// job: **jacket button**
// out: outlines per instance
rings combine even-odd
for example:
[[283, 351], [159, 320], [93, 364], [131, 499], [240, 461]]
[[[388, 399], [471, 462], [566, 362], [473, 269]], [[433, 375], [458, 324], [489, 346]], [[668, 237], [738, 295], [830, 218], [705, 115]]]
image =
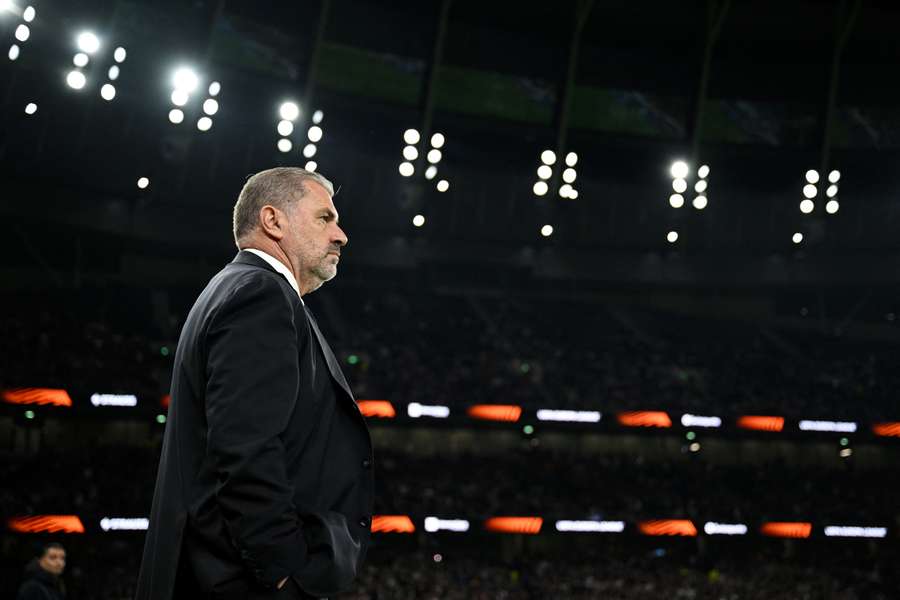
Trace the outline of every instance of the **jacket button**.
[[369, 526], [369, 522], [368, 519], [364, 518], [361, 518], [359, 521], [360, 526], [364, 528], [368, 527]]
[[362, 466], [367, 469], [371, 467], [371, 461], [368, 459], [364, 459], [362, 462]]

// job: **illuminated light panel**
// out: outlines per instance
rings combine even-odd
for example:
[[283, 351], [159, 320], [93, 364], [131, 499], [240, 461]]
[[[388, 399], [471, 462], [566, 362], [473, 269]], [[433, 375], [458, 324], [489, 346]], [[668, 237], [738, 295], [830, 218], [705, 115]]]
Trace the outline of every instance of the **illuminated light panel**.
[[588, 422], [595, 423], [601, 421], [602, 415], [599, 411], [569, 410], [539, 409], [536, 414], [538, 420], [545, 421], [570, 422]]
[[721, 418], [716, 416], [704, 416], [688, 414], [683, 414], [681, 418], [681, 424], [685, 427], [719, 428], [722, 424]]
[[15, 389], [4, 390], [2, 396], [4, 401], [13, 404], [29, 404], [48, 405], [68, 407], [72, 407], [72, 401], [67, 391], [63, 389], [43, 388], [13, 388]]
[[748, 527], [744, 524], [733, 524], [710, 522], [706, 522], [703, 529], [707, 535], [746, 535], [748, 532]]
[[38, 516], [20, 517], [16, 517], [10, 518], [7, 522], [8, 528], [12, 531], [20, 533], [85, 533], [84, 526], [79, 517], [75, 515], [36, 515]]
[[469, 530], [470, 524], [468, 520], [462, 519], [443, 519], [433, 516], [427, 516], [424, 521], [424, 529], [428, 532], [446, 531], [461, 532], [465, 532]]
[[586, 520], [560, 520], [555, 523], [556, 530], [560, 532], [581, 532], [604, 533], [621, 533], [625, 530], [625, 525], [624, 521], [608, 521]]
[[527, 516], [529, 517], [494, 517], [490, 518], [486, 521], [484, 526], [486, 530], [496, 532], [534, 535], [539, 533], [542, 527], [543, 521], [542, 517]]
[[693, 537], [697, 536], [697, 529], [691, 520], [679, 520], [669, 519], [667, 520], [657, 520], [645, 521], [638, 523], [638, 528], [643, 535], [654, 536], [680, 536]]
[[771, 537], [794, 538], [802, 539], [803, 538], [809, 538], [812, 530], [812, 524], [808, 522], [770, 522], [762, 525], [760, 530], [762, 534]]
[[133, 407], [137, 405], [137, 397], [132, 394], [109, 394], [93, 393], [90, 398], [92, 406], [106, 406], [129, 407]]
[[829, 537], [862, 538], [885, 538], [887, 534], [887, 527], [881, 527], [844, 526], [828, 526], [824, 528], [824, 536]]
[[666, 412], [658, 411], [630, 411], [624, 412], [618, 414], [617, 419], [620, 424], [627, 427], [653, 427], [668, 428], [673, 425], [669, 416]]
[[848, 433], [853, 433], [857, 431], [857, 423], [853, 422], [835, 421], [805, 420], [799, 421], [799, 429], [803, 431], [837, 432]]
[[361, 400], [357, 402], [360, 412], [366, 417], [393, 418], [396, 416], [396, 412], [390, 401], [382, 400]]
[[371, 531], [374, 533], [411, 533], [415, 532], [415, 527], [411, 519], [405, 515], [377, 515], [372, 518]]
[[784, 424], [784, 418], [777, 416], [741, 416], [737, 422], [737, 426], [743, 429], [774, 432], [779, 432], [783, 430]]
[[425, 405], [413, 402], [408, 404], [407, 413], [409, 417], [414, 418], [426, 417], [441, 418], [448, 418], [450, 414], [450, 410], [449, 407], [440, 405]]
[[521, 406], [515, 405], [502, 405], [481, 404], [470, 406], [467, 411], [467, 414], [474, 419], [485, 420], [509, 422], [517, 422], [521, 416], [522, 410]]
[[100, 526], [103, 531], [117, 531], [121, 530], [132, 531], [147, 530], [149, 526], [149, 518], [131, 518], [109, 517], [103, 517], [100, 522]]
[[878, 423], [873, 426], [873, 431], [877, 436], [888, 437], [900, 437], [900, 422], [888, 422], [884, 423]]

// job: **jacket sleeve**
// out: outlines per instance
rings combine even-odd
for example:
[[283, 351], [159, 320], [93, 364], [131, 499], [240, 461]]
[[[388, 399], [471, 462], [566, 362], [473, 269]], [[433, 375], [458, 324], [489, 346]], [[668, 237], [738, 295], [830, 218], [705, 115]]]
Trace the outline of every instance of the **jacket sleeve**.
[[273, 587], [283, 578], [297, 571], [305, 562], [307, 549], [296, 510], [292, 502], [293, 490], [286, 471], [282, 434], [295, 407], [299, 384], [299, 357], [291, 303], [274, 278], [265, 275], [248, 278], [236, 288], [211, 318], [206, 335], [207, 363], [206, 413], [208, 428], [208, 457], [217, 475], [216, 498], [232, 540], [252, 577], [264, 587]]

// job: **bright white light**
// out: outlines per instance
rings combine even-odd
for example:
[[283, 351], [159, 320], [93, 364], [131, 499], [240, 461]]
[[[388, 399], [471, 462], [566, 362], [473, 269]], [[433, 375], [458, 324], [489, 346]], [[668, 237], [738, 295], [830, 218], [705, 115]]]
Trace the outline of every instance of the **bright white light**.
[[577, 199], [579, 194], [577, 190], [573, 188], [572, 188], [570, 192], [569, 193], [569, 198], [572, 199]]
[[82, 89], [86, 83], [86, 79], [83, 73], [77, 70], [73, 70], [68, 73], [66, 80], [68, 85], [72, 88], [78, 90]]
[[209, 98], [204, 101], [203, 106], [203, 112], [206, 114], [211, 116], [216, 114], [219, 107], [218, 103], [215, 99]]
[[114, 65], [109, 68], [108, 73], [108, 77], [111, 81], [115, 81], [118, 77], [120, 73], [120, 69], [118, 65]]
[[602, 416], [599, 411], [573, 410], [539, 409], [536, 414], [538, 420], [546, 421], [565, 422], [588, 422], [595, 423], [600, 421]]
[[744, 524], [732, 524], [711, 522], [707, 522], [704, 526], [704, 532], [708, 535], [746, 535], [748, 531], [748, 527]]
[[100, 46], [100, 42], [96, 35], [91, 32], [83, 32], [77, 36], [77, 45], [80, 50], [85, 53], [92, 54], [98, 50]]
[[573, 189], [570, 184], [566, 183], [559, 187], [559, 193], [560, 197], [570, 199]]
[[817, 187], [812, 184], [806, 184], [803, 188], [803, 194], [806, 198], [811, 199], [815, 197], [817, 193]]
[[449, 188], [449, 183], [447, 180], [443, 179], [439, 181], [438, 182], [436, 186], [437, 191], [442, 192], [446, 192]]
[[706, 208], [708, 203], [707, 197], [702, 195], [698, 195], [693, 199], [692, 204], [694, 208], [698, 210], [702, 210]]
[[206, 116], [204, 116], [197, 120], [197, 126], [198, 130], [203, 131], [207, 131], [211, 128], [213, 123], [212, 119]]
[[666, 238], [669, 243], [675, 243], [678, 239], [679, 235], [678, 232], [673, 230], [673, 231], [668, 232]]
[[77, 67], [82, 68], [86, 66], [89, 62], [89, 58], [87, 54], [80, 52], [73, 55], [73, 64]]
[[425, 221], [425, 217], [420, 214], [416, 214], [418, 215], [415, 215], [412, 222], [415, 227], [421, 227], [424, 225]]
[[838, 186], [833, 184], [826, 189], [826, 195], [827, 197], [832, 198], [836, 196], [838, 192]]
[[214, 97], [220, 93], [221, 89], [221, 85], [219, 81], [214, 81], [209, 84], [208, 91], [209, 96]]
[[409, 177], [413, 175], [415, 170], [413, 164], [409, 162], [403, 161], [399, 166], [399, 170], [400, 174], [404, 177]]
[[566, 165], [570, 167], [574, 167], [577, 163], [578, 159], [578, 155], [574, 152], [570, 152], [565, 156], [565, 161]]
[[32, 115], [36, 113], [38, 106], [34, 103], [28, 103], [25, 108], [25, 113], [28, 115]]
[[285, 137], [290, 136], [294, 129], [294, 126], [292, 122], [288, 120], [280, 120], [277, 126], [277, 131], [280, 135]]
[[670, 173], [673, 179], [684, 179], [688, 176], [689, 172], [689, 168], [686, 162], [680, 160], [673, 162], [670, 168]]
[[196, 73], [192, 69], [185, 67], [181, 67], [176, 70], [173, 75], [173, 84], [175, 89], [182, 90], [188, 93], [193, 92], [197, 87], [199, 83], [199, 79]]
[[145, 177], [140, 177], [137, 182], [137, 185], [139, 189], [145, 189], [149, 186], [150, 182], [149, 178]]
[[20, 53], [20, 47], [16, 44], [12, 44], [9, 49], [8, 56], [9, 60], [14, 61], [19, 57]]
[[568, 168], [563, 171], [562, 176], [563, 181], [570, 184], [576, 180], [577, 174], [574, 168]]
[[424, 528], [426, 532], [436, 532], [442, 530], [457, 532], [465, 532], [469, 530], [469, 521], [461, 519], [442, 519], [432, 516], [427, 516], [424, 521]]
[[829, 174], [828, 179], [830, 183], [834, 184], [838, 182], [840, 180], [841, 174], [838, 170], [832, 170]]
[[533, 187], [533, 191], [535, 195], [539, 196], [543, 196], [547, 193], [549, 188], [548, 184], [544, 181], [537, 181]]
[[427, 161], [433, 164], [439, 163], [442, 157], [441, 151], [437, 149], [431, 149], [427, 155]]
[[429, 165], [425, 171], [425, 175], [426, 179], [431, 180], [437, 175], [438, 169], [435, 165]]
[[304, 157], [308, 158], [312, 158], [316, 154], [317, 148], [315, 144], [309, 143], [304, 147], [303, 152]]
[[676, 193], [684, 193], [687, 188], [687, 183], [685, 179], [681, 178], [673, 179], [672, 185], [673, 189]]
[[431, 146], [434, 148], [440, 148], [444, 145], [445, 141], [445, 136], [441, 133], [434, 133], [431, 138]]
[[184, 118], [184, 114], [182, 110], [176, 108], [169, 111], [168, 117], [171, 123], [176, 124], [180, 124]]
[[540, 232], [543, 237], [548, 237], [552, 235], [554, 230], [553, 226], [548, 224], [543, 226], [542, 227], [540, 231]]
[[819, 182], [820, 176], [817, 170], [811, 169], [806, 172], [805, 176], [806, 180], [809, 184], [815, 184]]
[[114, 99], [116, 94], [116, 87], [108, 82], [101, 87], [100, 94], [103, 99], [107, 101], [110, 101]]
[[801, 420], [799, 423], [799, 429], [803, 431], [836, 432], [849, 433], [853, 433], [857, 431], [857, 422], [835, 421], [807, 420]]
[[319, 124], [323, 120], [324, 114], [322, 110], [317, 110], [313, 113], [312, 120], [313, 124]]
[[408, 145], [403, 148], [402, 154], [405, 159], [409, 161], [415, 161], [418, 157], [418, 151], [416, 147], [412, 145]]
[[118, 530], [147, 530], [149, 527], [149, 518], [113, 518], [105, 517], [100, 521], [100, 525], [103, 531]]
[[317, 167], [317, 163], [314, 161], [308, 161], [305, 166], [305, 170], [312, 172], [316, 171]]
[[828, 526], [824, 528], [824, 533], [826, 537], [851, 537], [874, 538], [882, 538], [886, 537], [887, 531], [887, 527], [871, 527], [849, 526]]
[[800, 209], [803, 214], [808, 214], [813, 211], [815, 206], [813, 200], [806, 199], [800, 202]]
[[826, 204], [825, 209], [828, 214], [834, 214], [838, 212], [840, 207], [838, 200], [831, 199]]
[[425, 405], [413, 402], [408, 404], [408, 415], [412, 418], [428, 417], [439, 418], [448, 418], [450, 414], [450, 410], [449, 407], [441, 405]]
[[798, 232], [797, 232], [793, 234], [792, 238], [792, 242], [795, 244], [800, 244], [803, 240], [804, 237], [802, 233]]
[[542, 165], [538, 167], [537, 172], [538, 177], [545, 180], [550, 178], [552, 175], [552, 169], [550, 166], [542, 164]]
[[708, 185], [706, 181], [701, 179], [702, 180], [697, 181], [694, 188], [697, 193], [702, 193], [706, 191]]
[[847, 458], [853, 454], [853, 450], [850, 448], [844, 448], [840, 450], [839, 455], [843, 458]]
[[290, 102], [285, 102], [280, 106], [279, 113], [283, 120], [294, 121], [299, 117], [300, 111], [299, 107], [296, 103], [288, 101]]
[[721, 418], [716, 416], [704, 416], [688, 414], [683, 414], [681, 418], [681, 422], [684, 427], [686, 427], [720, 428], [722, 424]]
[[414, 145], [418, 143], [420, 139], [420, 133], [415, 129], [410, 128], [406, 130], [403, 135], [404, 142], [409, 145]]
[[624, 521], [606, 521], [584, 520], [558, 520], [555, 524], [556, 530], [560, 532], [583, 532], [606, 533], [620, 533], [624, 531], [625, 525]]
[[32, 22], [36, 15], [35, 9], [31, 6], [27, 6], [23, 12], [22, 18], [26, 22]]
[[701, 165], [698, 170], [698, 177], [702, 179], [704, 179], [709, 175], [710, 169], [708, 165]]
[[556, 157], [555, 153], [551, 150], [547, 149], [541, 153], [541, 160], [544, 164], [549, 165], [553, 165], [556, 161]]
[[120, 63], [124, 62], [127, 56], [126, 48], [120, 46], [116, 48], [113, 55], [115, 62]]
[[292, 148], [292, 144], [291, 140], [286, 138], [281, 138], [277, 143], [277, 149], [283, 153], [289, 152]]
[[308, 130], [308, 139], [312, 142], [319, 142], [323, 135], [323, 131], [318, 125], [312, 125]]
[[15, 8], [15, 6], [12, 0], [0, 0], [0, 12], [11, 11]]
[[184, 106], [188, 102], [189, 98], [188, 92], [182, 89], [174, 89], [171, 94], [171, 101], [174, 105], [179, 106]]
[[93, 393], [90, 398], [91, 404], [96, 407], [103, 406], [135, 407], [137, 404], [137, 397], [132, 394], [109, 394]]
[[692, 452], [697, 452], [700, 450], [701, 446], [699, 443], [695, 442], [689, 445], [689, 450]]
[[676, 208], [681, 208], [684, 204], [684, 197], [680, 194], [675, 193], [669, 196], [669, 203], [671, 207]]
[[24, 24], [20, 24], [16, 29], [14, 34], [16, 39], [21, 42], [24, 42], [28, 40], [30, 36], [30, 28]]

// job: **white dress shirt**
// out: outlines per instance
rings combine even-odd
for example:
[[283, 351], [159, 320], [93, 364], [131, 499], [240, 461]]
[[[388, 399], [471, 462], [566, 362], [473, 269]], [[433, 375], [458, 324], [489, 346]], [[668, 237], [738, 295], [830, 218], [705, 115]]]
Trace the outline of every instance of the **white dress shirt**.
[[280, 261], [274, 257], [260, 250], [253, 248], [244, 248], [245, 251], [255, 254], [265, 261], [277, 272], [284, 275], [288, 282], [297, 293], [301, 300], [301, 303], [305, 305], [302, 299], [298, 284], [292, 272]]

